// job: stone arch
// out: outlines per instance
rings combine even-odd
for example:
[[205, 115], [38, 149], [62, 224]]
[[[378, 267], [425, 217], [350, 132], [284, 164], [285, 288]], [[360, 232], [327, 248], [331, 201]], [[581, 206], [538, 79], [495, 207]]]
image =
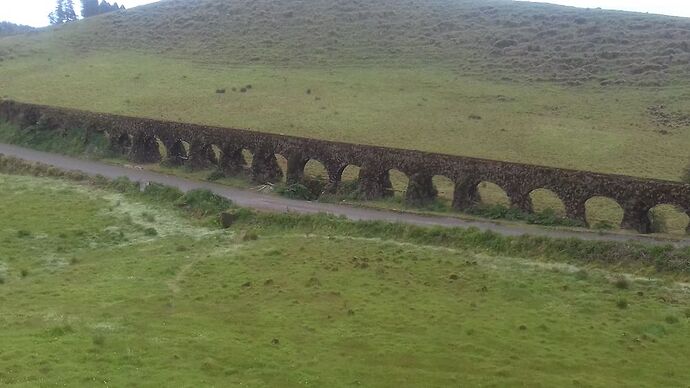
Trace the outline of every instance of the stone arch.
[[282, 183], [286, 183], [288, 174], [288, 159], [281, 154], [277, 153], [275, 155], [276, 161], [281, 170], [282, 174], [282, 178], [281, 181]]
[[245, 164], [247, 167], [251, 167], [253, 163], [254, 157], [254, 152], [247, 148], [244, 148], [240, 150], [240, 152]]
[[314, 158], [311, 158], [304, 161], [301, 170], [301, 174], [300, 183], [307, 187], [311, 193], [316, 196], [320, 196], [328, 191], [331, 179], [327, 166], [319, 160]]
[[215, 155], [213, 144], [195, 140], [190, 143], [190, 147], [188, 151], [189, 161], [189, 166], [195, 170], [201, 170], [210, 168], [219, 163]]
[[437, 191], [437, 198], [443, 203], [448, 205], [452, 204], [454, 198], [455, 184], [452, 180], [445, 176], [441, 175], [436, 175], [432, 177], [432, 183]]
[[414, 206], [423, 206], [432, 203], [437, 199], [438, 191], [433, 183], [433, 176], [423, 172], [409, 174], [408, 183], [404, 196], [406, 204]]
[[190, 146], [187, 142], [181, 139], [177, 139], [167, 148], [166, 157], [166, 163], [172, 166], [178, 166], [182, 165], [188, 161], [189, 157], [188, 153]]
[[118, 152], [124, 155], [128, 155], [132, 147], [133, 141], [132, 136], [127, 133], [116, 134], [113, 143], [113, 148]]
[[358, 194], [361, 169], [360, 166], [353, 164], [347, 164], [349, 165], [342, 166], [338, 172], [339, 182], [336, 193], [342, 196], [353, 196]]
[[551, 190], [544, 188], [540, 188], [530, 192], [529, 195], [530, 198], [532, 211], [536, 213], [541, 213], [549, 211], [553, 211], [557, 215], [561, 217], [566, 217], [566, 208], [564, 203], [558, 195]]
[[253, 181], [261, 184], [274, 183], [282, 181], [282, 171], [278, 165], [275, 154], [275, 150], [267, 147], [255, 149], [252, 155], [251, 168], [251, 176]]
[[[237, 146], [233, 144], [221, 146], [220, 157], [218, 165], [220, 170], [227, 176], [233, 176], [244, 173], [250, 164], [253, 157], [250, 151]], [[249, 157], [249, 163], [245, 155], [245, 151]]]
[[162, 160], [167, 160], [168, 154], [168, 150], [164, 142], [158, 136], [154, 136], [155, 139], [158, 146], [160, 156]]
[[511, 206], [511, 202], [506, 191], [500, 186], [490, 181], [481, 181], [476, 185], [477, 197], [478, 202], [482, 205], [493, 206], [502, 206], [509, 207]]
[[652, 233], [686, 234], [690, 225], [690, 216], [681, 207], [670, 204], [659, 204], [649, 210], [648, 214], [650, 221]]
[[208, 151], [208, 156], [211, 162], [216, 166], [218, 166], [221, 158], [222, 151], [221, 147], [215, 144], [211, 144]]
[[589, 227], [599, 229], [620, 229], [622, 223], [625, 215], [624, 209], [618, 202], [611, 198], [603, 196], [595, 196], [588, 199], [585, 203], [585, 219]]
[[161, 160], [160, 147], [158, 142], [159, 140], [154, 136], [144, 134], [140, 134], [133, 137], [130, 154], [130, 158], [133, 162], [145, 164], [152, 163], [156, 163]]

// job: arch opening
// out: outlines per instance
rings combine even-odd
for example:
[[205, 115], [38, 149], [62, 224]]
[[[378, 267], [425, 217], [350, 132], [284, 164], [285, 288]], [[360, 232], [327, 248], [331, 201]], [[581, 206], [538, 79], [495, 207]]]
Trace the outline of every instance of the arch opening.
[[387, 172], [388, 178], [386, 182], [385, 193], [386, 196], [395, 198], [398, 200], [404, 200], [407, 190], [409, 183], [409, 179], [407, 175], [403, 172], [396, 169], [392, 169]]
[[241, 154], [245, 164], [246, 168], [251, 168], [251, 167], [253, 163], [253, 152], [248, 149], [242, 149]]
[[184, 164], [189, 158], [188, 154], [189, 150], [189, 143], [179, 139], [177, 139], [168, 150], [166, 147], [166, 153], [165, 164], [172, 166], [178, 166]]
[[323, 163], [315, 159], [310, 159], [305, 163], [303, 171], [304, 171], [301, 183], [316, 197], [317, 197], [323, 194], [329, 182], [329, 175], [327, 170]]
[[160, 156], [162, 161], [168, 158], [168, 149], [163, 142], [158, 136], [154, 136], [153, 138], [156, 142], [156, 144], [158, 149], [158, 153]]
[[340, 181], [338, 185], [336, 194], [339, 196], [351, 199], [357, 199], [359, 196], [359, 191], [360, 175], [361, 169], [359, 165], [350, 164], [343, 168], [340, 173]]
[[532, 206], [532, 211], [536, 213], [546, 213], [551, 212], [560, 217], [566, 217], [566, 210], [565, 205], [558, 195], [550, 190], [541, 188], [532, 191], [529, 195]]
[[447, 206], [451, 206], [454, 198], [455, 183], [450, 179], [441, 175], [437, 175], [432, 178], [432, 182], [437, 191], [437, 201]]
[[120, 135], [117, 139], [117, 146], [121, 152], [125, 154], [129, 152], [131, 150], [133, 141], [132, 142], [132, 138], [129, 134], [125, 133]]
[[281, 183], [285, 183], [287, 179], [288, 171], [288, 160], [283, 155], [276, 153], [275, 155], [276, 161], [282, 173]]
[[482, 181], [477, 186], [477, 198], [481, 206], [501, 206], [506, 208], [511, 206], [511, 202], [505, 190], [493, 182], [487, 181]]
[[620, 229], [624, 216], [624, 209], [614, 200], [610, 198], [601, 196], [595, 196], [585, 202], [585, 217], [588, 227], [596, 229]]
[[660, 204], [649, 210], [649, 217], [651, 224], [651, 229], [652, 233], [661, 233], [679, 235], [686, 235], [690, 222], [690, 218], [687, 213], [677, 206], [669, 204]]
[[207, 156], [209, 160], [212, 164], [216, 166], [218, 165], [221, 158], [221, 148], [215, 144], [211, 144], [208, 148], [207, 152]]

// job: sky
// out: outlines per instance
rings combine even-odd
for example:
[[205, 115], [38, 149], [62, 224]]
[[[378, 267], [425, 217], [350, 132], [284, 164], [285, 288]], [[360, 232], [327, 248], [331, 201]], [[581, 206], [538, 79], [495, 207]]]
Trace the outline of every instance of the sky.
[[[541, 2], [589, 8], [598, 8], [645, 12], [690, 17], [690, 0], [542, 0]], [[0, 21], [6, 21], [38, 27], [44, 26], [48, 24], [47, 14], [54, 8], [55, 0], [0, 0]], [[128, 8], [154, 2], [156, 0], [119, 0], [118, 4], [124, 5]], [[81, 5], [80, 0], [75, 0], [75, 9], [79, 12]]]
[[[0, 0], [0, 21], [9, 21], [18, 24], [23, 24], [38, 27], [49, 25], [48, 14], [55, 8], [56, 0]], [[135, 6], [156, 2], [156, 0], [107, 0], [111, 3], [117, 2], [120, 5], [125, 5], [126, 8], [131, 8]], [[74, 0], [75, 10], [79, 15], [81, 8], [81, 0]]]

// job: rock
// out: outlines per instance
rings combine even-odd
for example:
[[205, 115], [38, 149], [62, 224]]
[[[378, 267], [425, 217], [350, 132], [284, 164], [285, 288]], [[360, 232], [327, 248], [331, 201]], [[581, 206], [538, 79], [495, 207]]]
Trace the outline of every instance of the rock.
[[237, 219], [237, 214], [233, 211], [228, 211], [220, 213], [219, 217], [219, 221], [222, 227], [222, 228], [227, 229], [231, 227], [235, 222]]
[[503, 48], [510, 47], [518, 44], [517, 43], [515, 40], [509, 39], [504, 39], [497, 41], [494, 45], [494, 47], [502, 49]]

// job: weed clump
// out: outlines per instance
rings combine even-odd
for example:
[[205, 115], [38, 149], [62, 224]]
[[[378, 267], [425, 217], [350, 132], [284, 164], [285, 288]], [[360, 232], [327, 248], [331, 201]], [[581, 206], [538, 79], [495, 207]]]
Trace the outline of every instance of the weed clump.
[[258, 240], [258, 234], [254, 231], [245, 231], [242, 237], [242, 241], [254, 241]]
[[218, 214], [232, 206], [232, 202], [225, 198], [219, 196], [206, 189], [198, 189], [187, 192], [175, 202], [178, 206], [183, 208], [196, 216], [202, 217], [214, 214]]
[[665, 322], [669, 324], [676, 324], [680, 321], [679, 320], [676, 316], [672, 315], [669, 315], [665, 317]]
[[616, 278], [613, 282], [613, 285], [617, 288], [622, 290], [626, 290], [630, 288], [631, 284], [630, 280], [625, 277], [620, 277]]
[[103, 334], [97, 334], [92, 337], [92, 343], [96, 346], [101, 347], [105, 345], [106, 338], [105, 337]]
[[119, 177], [109, 182], [108, 187], [122, 193], [129, 193], [138, 192], [140, 189], [139, 183], [131, 181], [128, 177]]
[[164, 185], [156, 183], [151, 183], [146, 186], [144, 191], [144, 195], [153, 199], [157, 202], [172, 202], [176, 201], [184, 195], [179, 189]]
[[512, 221], [523, 221], [529, 224], [548, 226], [561, 226], [576, 227], [583, 226], [580, 222], [557, 215], [555, 211], [551, 209], [547, 209], [541, 212], [535, 213], [524, 212], [516, 208], [511, 208], [501, 205], [483, 205], [473, 207], [467, 210], [469, 214], [491, 219], [502, 219]]
[[303, 200], [312, 200], [317, 198], [312, 191], [304, 185], [299, 183], [294, 183], [289, 185], [280, 187], [277, 188], [276, 192], [282, 196], [292, 199]]
[[225, 177], [225, 174], [220, 170], [213, 170], [206, 178], [206, 180], [212, 182], [217, 181]]
[[617, 300], [616, 305], [619, 309], [627, 309], [628, 307], [628, 303], [626, 299], [622, 298]]
[[19, 230], [17, 233], [17, 237], [20, 238], [26, 238], [31, 237], [31, 232], [24, 230]]
[[144, 231], [144, 234], [147, 236], [151, 236], [151, 237], [159, 235], [156, 229], [151, 227], [150, 228], [146, 228]]

